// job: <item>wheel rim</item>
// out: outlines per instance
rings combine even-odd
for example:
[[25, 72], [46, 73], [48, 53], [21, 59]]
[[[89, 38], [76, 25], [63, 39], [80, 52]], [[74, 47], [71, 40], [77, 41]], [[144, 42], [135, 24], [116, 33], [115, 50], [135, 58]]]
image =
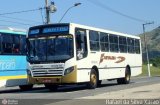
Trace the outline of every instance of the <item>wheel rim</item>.
[[130, 79], [130, 75], [128, 73], [126, 76], [126, 80], [129, 81]]
[[96, 85], [97, 81], [97, 78], [95, 74], [91, 74], [91, 83], [94, 85]]

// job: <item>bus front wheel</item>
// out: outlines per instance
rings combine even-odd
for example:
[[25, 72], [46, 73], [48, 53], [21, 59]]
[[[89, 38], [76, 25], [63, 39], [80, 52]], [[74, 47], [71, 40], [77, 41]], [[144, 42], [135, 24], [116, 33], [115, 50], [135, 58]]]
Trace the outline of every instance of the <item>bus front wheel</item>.
[[44, 84], [46, 88], [50, 90], [51, 91], [56, 91], [58, 89], [58, 85], [54, 84]]
[[91, 89], [95, 89], [97, 87], [98, 83], [98, 77], [97, 72], [93, 69], [92, 68], [90, 76], [90, 80], [88, 84], [87, 85], [88, 88]]
[[33, 86], [32, 84], [28, 85], [20, 85], [19, 88], [24, 91], [29, 90], [30, 90], [34, 87]]

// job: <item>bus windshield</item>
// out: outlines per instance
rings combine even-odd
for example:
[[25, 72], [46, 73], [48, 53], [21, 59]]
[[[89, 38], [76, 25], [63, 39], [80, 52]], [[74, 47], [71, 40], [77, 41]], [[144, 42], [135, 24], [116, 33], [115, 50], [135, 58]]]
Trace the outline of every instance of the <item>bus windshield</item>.
[[31, 62], [45, 62], [64, 61], [69, 59], [73, 57], [73, 37], [70, 35], [63, 36], [65, 35], [61, 36], [54, 36], [48, 37], [34, 38], [30, 38], [28, 41], [28, 60]]

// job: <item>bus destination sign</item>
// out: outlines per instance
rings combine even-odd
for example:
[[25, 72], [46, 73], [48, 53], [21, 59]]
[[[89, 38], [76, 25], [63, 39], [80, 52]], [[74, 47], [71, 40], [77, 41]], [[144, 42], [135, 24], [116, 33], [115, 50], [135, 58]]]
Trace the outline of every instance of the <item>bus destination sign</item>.
[[68, 26], [64, 26], [62, 27], [48, 27], [43, 29], [42, 33], [55, 33], [68, 32], [69, 31], [69, 27]]
[[48, 34], [46, 35], [50, 34], [54, 34], [52, 35], [57, 34], [59, 34], [64, 33], [62, 34], [67, 33], [69, 33], [69, 26], [49, 26], [51, 27], [48, 26], [46, 27], [42, 27], [34, 28], [29, 30], [29, 35], [34, 36], [35, 36], [39, 35], [37, 36], [42, 35]]
[[34, 30], [30, 30], [29, 33], [30, 35], [39, 34], [40, 32], [40, 30], [38, 29], [32, 29]]

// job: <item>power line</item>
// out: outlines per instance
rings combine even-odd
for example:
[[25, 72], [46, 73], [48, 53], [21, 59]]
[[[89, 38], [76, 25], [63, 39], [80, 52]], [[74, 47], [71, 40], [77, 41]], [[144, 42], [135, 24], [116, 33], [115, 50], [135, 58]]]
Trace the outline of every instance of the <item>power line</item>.
[[127, 15], [118, 11], [113, 9], [108, 6], [101, 3], [96, 0], [97, 1], [87, 0], [90, 2], [95, 5], [105, 9], [114, 13], [120, 15], [124, 17], [135, 21], [141, 22], [145, 23], [143, 22], [147, 22], [148, 21], [144, 20], [134, 17]]
[[21, 11], [11, 12], [5, 13], [1, 13], [0, 16], [3, 15], [18, 14], [20, 13], [31, 12], [35, 11], [40, 10], [45, 8], [39, 8], [37, 9], [25, 10]]
[[21, 25], [16, 25], [14, 24], [15, 25], [11, 24], [3, 25], [5, 24], [0, 24], [0, 29], [6, 28], [9, 27], [17, 28], [20, 27], [22, 30], [22, 28], [27, 30], [29, 28], [23, 25], [20, 26]]
[[[26, 21], [38, 24], [41, 23], [36, 21], [31, 20], [23, 19], [11, 17], [5, 16], [3, 15], [8, 15], [17, 14], [29, 12], [39, 11], [38, 10], [42, 11], [44, 8], [39, 8], [37, 9], [26, 10], [13, 12], [3, 13], [0, 14], [0, 17], [2, 17], [10, 19], [19, 20], [17, 21], [21, 20], [19, 21], [25, 21], [26, 23]], [[32, 24], [27, 24], [25, 23], [12, 21], [6, 20], [0, 20], [0, 21], [4, 22], [13, 23], [24, 25], [29, 25], [29, 26]]]
[[22, 25], [26, 25], [24, 26], [28, 25], [26, 26], [32, 26], [32, 24], [28, 24], [19, 22], [12, 21], [4, 20], [0, 20], [0, 21], [5, 22], [14, 23]]
[[41, 17], [43, 25], [45, 23], [44, 20], [43, 11], [44, 10], [40, 9]]
[[11, 17], [5, 16], [0, 16], [1, 17], [5, 18], [12, 19], [20, 21], [24, 21], [27, 22], [25, 21], [35, 23], [39, 23], [41, 22], [31, 20], [18, 18]]

